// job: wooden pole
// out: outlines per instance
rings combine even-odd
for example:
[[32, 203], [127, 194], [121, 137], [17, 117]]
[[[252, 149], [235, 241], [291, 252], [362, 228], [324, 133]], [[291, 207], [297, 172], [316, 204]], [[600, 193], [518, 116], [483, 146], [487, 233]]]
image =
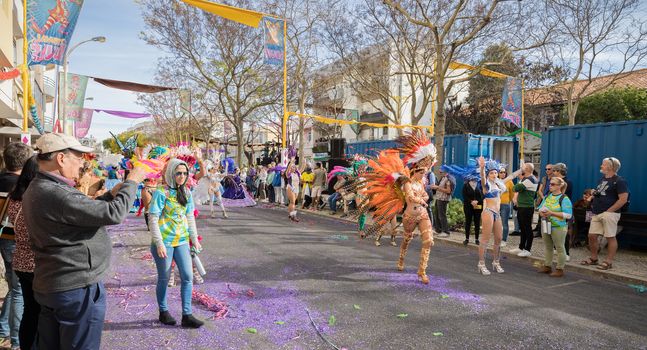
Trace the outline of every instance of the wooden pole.
[[521, 104], [522, 102], [521, 111], [521, 138], [520, 140], [521, 162], [525, 162], [524, 151], [524, 131], [525, 123], [524, 107], [525, 91], [524, 93], [525, 88], [525, 84], [524, 80], [522, 80], [521, 85], [521, 97], [522, 95]]

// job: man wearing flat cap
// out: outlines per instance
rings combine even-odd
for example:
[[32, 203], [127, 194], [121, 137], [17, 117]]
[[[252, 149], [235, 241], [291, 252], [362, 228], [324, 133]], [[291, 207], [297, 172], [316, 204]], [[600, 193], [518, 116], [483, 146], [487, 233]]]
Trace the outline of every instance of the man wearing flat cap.
[[38, 349], [99, 349], [106, 305], [106, 294], [102, 281], [109, 267], [112, 245], [104, 226], [119, 224], [125, 219], [134, 201], [138, 183], [145, 177], [144, 169], [134, 168], [124, 183], [111, 191], [95, 199], [89, 198], [74, 187], [75, 181], [84, 162], [84, 154], [92, 152], [91, 148], [83, 146], [74, 137], [62, 134], [51, 133], [42, 136], [36, 143], [39, 172], [23, 195], [23, 208], [35, 255], [35, 266], [33, 286], [35, 298], [41, 306], [38, 328]]

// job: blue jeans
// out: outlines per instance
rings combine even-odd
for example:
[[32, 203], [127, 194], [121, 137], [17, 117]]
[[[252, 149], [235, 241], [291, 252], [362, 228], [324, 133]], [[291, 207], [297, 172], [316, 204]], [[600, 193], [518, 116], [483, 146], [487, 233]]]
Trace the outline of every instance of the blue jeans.
[[157, 268], [158, 276], [156, 290], [156, 294], [159, 310], [160, 312], [164, 311], [168, 311], [167, 298], [167, 290], [173, 259], [175, 261], [180, 273], [181, 285], [182, 315], [188, 315], [192, 314], [191, 300], [192, 296], [192, 282], [193, 277], [192, 270], [192, 259], [190, 254], [189, 243], [174, 247], [166, 247], [167, 258], [162, 258], [158, 256], [156, 245], [151, 245], [151, 251]]
[[336, 192], [329, 196], [328, 201], [329, 206], [332, 212], [336, 212], [337, 210], [337, 200], [338, 200], [340, 196], [340, 192]]
[[0, 312], [0, 336], [5, 337], [11, 337], [11, 342], [13, 348], [19, 346], [19, 329], [23, 313], [24, 306], [21, 286], [17, 276], [12, 267], [13, 256], [15, 249], [15, 241], [7, 239], [0, 239], [0, 252], [4, 261], [6, 272], [5, 277], [8, 287], [8, 291], [4, 303]]
[[503, 233], [502, 239], [507, 242], [507, 240], [509, 233], [509, 225], [510, 215], [512, 208], [510, 203], [506, 204], [501, 204], [500, 208], [500, 212], [502, 221]]
[[85, 287], [62, 292], [50, 293], [42, 293], [34, 292], [35, 299], [42, 306], [38, 321], [38, 349], [99, 349], [106, 308], [106, 293], [102, 281]]

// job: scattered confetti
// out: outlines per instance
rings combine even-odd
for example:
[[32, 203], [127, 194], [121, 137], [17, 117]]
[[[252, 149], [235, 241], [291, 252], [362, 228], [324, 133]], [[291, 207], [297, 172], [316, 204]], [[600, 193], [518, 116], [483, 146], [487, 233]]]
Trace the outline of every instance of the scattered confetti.
[[444, 294], [440, 296], [442, 297], [440, 298], [444, 299], [449, 298], [449, 295], [445, 294]]
[[283, 321], [276, 321], [275, 324], [280, 325], [282, 325], [286, 323]]
[[334, 315], [331, 315], [329, 318], [328, 322], [329, 326], [334, 326], [336, 322], [336, 319]]
[[433, 334], [432, 332], [433, 336], [441, 336], [445, 335], [441, 332], [433, 332]]
[[647, 291], [647, 287], [644, 285], [636, 285], [631, 284], [627, 285], [631, 288], [633, 288], [636, 292], [641, 293], [643, 293]]
[[246, 331], [251, 334], [257, 334], [257, 329], [253, 328], [247, 328]]
[[353, 305], [354, 309], [358, 310], [362, 310], [361, 309], [360, 305], [356, 304]]
[[225, 318], [229, 311], [228, 309], [228, 305], [221, 301], [220, 301], [213, 297], [204, 293], [194, 290], [193, 289], [192, 296], [192, 300], [202, 305], [206, 306], [208, 310], [215, 312], [215, 314], [211, 319], [221, 319]]
[[338, 240], [347, 240], [350, 238], [346, 235], [334, 235], [330, 237], [333, 239]]
[[398, 314], [397, 317], [400, 318], [404, 318], [408, 317], [408, 314], [404, 313], [400, 313], [402, 314]]

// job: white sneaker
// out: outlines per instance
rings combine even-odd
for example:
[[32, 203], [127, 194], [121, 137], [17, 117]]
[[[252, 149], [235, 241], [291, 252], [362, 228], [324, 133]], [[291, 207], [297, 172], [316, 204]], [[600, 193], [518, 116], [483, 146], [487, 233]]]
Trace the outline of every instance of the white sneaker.
[[513, 254], [517, 254], [521, 252], [522, 250], [518, 248], [514, 248], [510, 250], [509, 249], [509, 253]]
[[437, 236], [440, 238], [445, 238], [450, 237], [450, 235], [444, 232], [440, 234]]
[[531, 256], [531, 252], [530, 252], [526, 250], [523, 250], [517, 254], [517, 256], [522, 257], [527, 257]]
[[569, 262], [570, 262], [570, 255], [566, 255], [566, 261]]
[[500, 246], [501, 247], [505, 247], [507, 246], [507, 242], [505, 241], [501, 241]]

